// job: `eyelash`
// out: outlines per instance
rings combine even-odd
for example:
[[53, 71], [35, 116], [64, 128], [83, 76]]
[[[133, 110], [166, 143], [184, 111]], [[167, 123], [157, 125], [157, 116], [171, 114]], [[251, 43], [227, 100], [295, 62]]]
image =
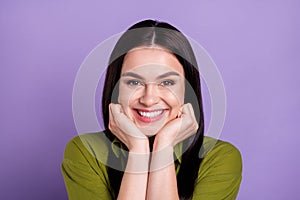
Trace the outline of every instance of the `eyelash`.
[[[144, 86], [145, 84], [137, 80], [129, 80], [128, 82], [127, 80], [127, 85], [134, 86]], [[163, 81], [158, 85], [163, 87], [168, 86], [172, 86], [176, 83], [174, 81], [170, 80], [165, 80]]]
[[159, 85], [162, 86], [172, 86], [176, 83], [174, 81], [170, 80], [166, 80], [162, 81]]
[[127, 80], [127, 85], [134, 86], [140, 86], [144, 85], [144, 84], [137, 80], [129, 80], [128, 82]]

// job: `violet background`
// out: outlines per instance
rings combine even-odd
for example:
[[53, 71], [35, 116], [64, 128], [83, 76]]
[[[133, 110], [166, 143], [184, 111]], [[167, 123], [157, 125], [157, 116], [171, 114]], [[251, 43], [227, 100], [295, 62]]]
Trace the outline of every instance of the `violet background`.
[[243, 157], [243, 178], [238, 199], [248, 200], [259, 199], [300, 199], [299, 187], [300, 167], [298, 142], [300, 138], [299, 134], [300, 104], [299, 81], [300, 65], [299, 54], [300, 50], [299, 39], [300, 32], [299, 15], [300, 2], [296, 0], [284, 0], [240, 1], [236, 0], [166, 1], [114, 1], [66, 1], [39, 1], [35, 0], [21, 1], [11, 1], [5, 0], [0, 2], [0, 23], [1, 27], [0, 38], [0, 90], [1, 94], [0, 115], [1, 130], [0, 149], [0, 199], [68, 199], [60, 170], [65, 144], [73, 137], [77, 135], [72, 116], [72, 89], [76, 73], [84, 59], [97, 44], [109, 37], [124, 30], [130, 25], [142, 19], [152, 18], [170, 22], [202, 45], [212, 57], [222, 74], [227, 94], [227, 115], [221, 139], [228, 140], [240, 149]]

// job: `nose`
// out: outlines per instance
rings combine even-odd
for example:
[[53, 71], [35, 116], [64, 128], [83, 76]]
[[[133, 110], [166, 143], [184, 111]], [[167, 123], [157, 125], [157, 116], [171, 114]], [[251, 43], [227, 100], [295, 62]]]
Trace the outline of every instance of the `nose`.
[[143, 95], [140, 97], [139, 102], [147, 107], [151, 107], [153, 105], [157, 104], [159, 101], [159, 92], [156, 87], [158, 87], [154, 85], [156, 84], [146, 84], [145, 89], [144, 87]]

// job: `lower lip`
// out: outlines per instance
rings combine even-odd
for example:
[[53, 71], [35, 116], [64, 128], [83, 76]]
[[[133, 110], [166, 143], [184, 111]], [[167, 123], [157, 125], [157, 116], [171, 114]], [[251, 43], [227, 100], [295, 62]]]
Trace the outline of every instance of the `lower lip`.
[[164, 111], [159, 115], [155, 117], [151, 118], [141, 116], [136, 109], [135, 111], [134, 109], [134, 114], [137, 119], [143, 122], [148, 123], [154, 122], [159, 120], [163, 117], [165, 112], [166, 112], [166, 110], [162, 110]]

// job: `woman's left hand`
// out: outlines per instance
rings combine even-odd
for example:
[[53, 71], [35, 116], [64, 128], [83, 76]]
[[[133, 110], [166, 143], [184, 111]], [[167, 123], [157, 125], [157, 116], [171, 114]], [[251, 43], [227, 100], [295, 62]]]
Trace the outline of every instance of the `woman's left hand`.
[[196, 119], [192, 105], [190, 103], [186, 103], [188, 104], [184, 104], [181, 108], [181, 111], [176, 118], [167, 123], [158, 133], [155, 138], [155, 145], [157, 149], [155, 150], [163, 148], [167, 146], [171, 146], [173, 147], [178, 143], [195, 134], [198, 128], [198, 123]]

